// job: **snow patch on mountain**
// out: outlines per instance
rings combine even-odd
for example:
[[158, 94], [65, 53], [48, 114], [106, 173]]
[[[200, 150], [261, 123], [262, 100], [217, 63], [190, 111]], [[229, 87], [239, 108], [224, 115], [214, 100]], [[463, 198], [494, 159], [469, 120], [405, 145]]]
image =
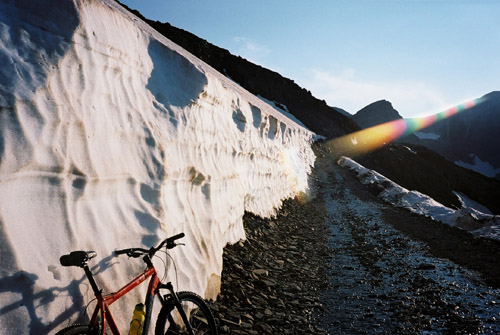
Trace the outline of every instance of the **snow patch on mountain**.
[[[95, 250], [99, 256], [92, 265], [99, 284], [106, 292], [114, 291], [125, 284], [143, 269], [141, 262], [113, 256], [113, 249], [131, 247], [150, 247], [167, 237], [184, 231], [184, 246], [172, 250], [171, 255], [177, 267], [170, 266], [168, 275], [178, 289], [194, 291], [208, 298], [215, 298], [219, 288], [224, 245], [245, 238], [242, 219], [245, 210], [261, 216], [273, 216], [284, 200], [307, 190], [309, 174], [315, 157], [310, 145], [314, 134], [243, 89], [155, 31], [111, 0], [71, 1], [63, 0], [5, 1], [0, 3], [0, 61], [0, 196], [0, 329], [6, 333], [46, 334], [82, 318], [82, 309], [93, 297], [80, 268], [60, 268], [59, 257], [73, 250]], [[142, 300], [144, 286], [113, 305], [114, 315], [125, 329], [134, 304]]]
[[460, 160], [455, 162], [455, 164], [468, 169], [475, 171], [484, 175], [488, 177], [493, 178], [500, 174], [500, 168], [496, 168], [486, 161], [481, 160], [478, 156], [474, 154], [469, 155], [472, 161], [471, 163], [464, 162]]
[[415, 135], [421, 140], [438, 140], [440, 137], [440, 135], [434, 133], [424, 132], [414, 132], [414, 136]]

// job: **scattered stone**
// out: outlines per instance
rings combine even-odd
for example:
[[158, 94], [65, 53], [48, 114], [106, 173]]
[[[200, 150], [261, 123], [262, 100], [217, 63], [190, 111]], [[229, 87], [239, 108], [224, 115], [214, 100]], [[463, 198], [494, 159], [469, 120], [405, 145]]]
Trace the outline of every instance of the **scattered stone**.
[[268, 275], [268, 271], [263, 269], [255, 269], [251, 271], [253, 272], [252, 273], [256, 274], [257, 275], [266, 275], [266, 276]]
[[423, 264], [420, 264], [417, 268], [417, 270], [432, 270], [436, 269], [436, 266], [433, 264], [421, 263]]

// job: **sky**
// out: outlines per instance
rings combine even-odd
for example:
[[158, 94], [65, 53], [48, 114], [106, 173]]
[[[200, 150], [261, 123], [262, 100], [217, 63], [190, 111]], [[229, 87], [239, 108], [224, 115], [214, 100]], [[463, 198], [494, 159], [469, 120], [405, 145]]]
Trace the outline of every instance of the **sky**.
[[121, 0], [124, 4], [139, 11], [147, 18], [169, 23], [192, 33], [239, 56], [277, 72], [312, 92], [314, 96], [325, 101], [331, 106], [339, 107], [353, 114], [370, 103], [384, 99], [390, 101], [403, 117], [417, 117], [431, 114], [500, 89], [500, 1], [494, 0], [349, 0], [316, 0], [312, 1], [284, 0], [253, 1], [205, 0]]

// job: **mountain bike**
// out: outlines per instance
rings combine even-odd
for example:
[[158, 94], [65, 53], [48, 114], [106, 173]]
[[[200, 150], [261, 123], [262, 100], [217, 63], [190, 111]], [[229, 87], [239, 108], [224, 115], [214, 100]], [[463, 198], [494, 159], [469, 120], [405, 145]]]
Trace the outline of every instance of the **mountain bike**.
[[87, 325], [72, 325], [61, 330], [55, 335], [76, 335], [80, 334], [95, 335], [104, 335], [108, 326], [113, 335], [119, 335], [120, 333], [111, 313], [109, 306], [150, 277], [144, 305], [146, 306], [145, 318], [142, 329], [142, 335], [147, 335], [150, 327], [152, 310], [155, 296], [160, 300], [162, 306], [155, 325], [155, 335], [176, 334], [188, 334], [193, 335], [204, 334], [217, 335], [216, 324], [212, 313], [205, 301], [195, 293], [186, 291], [175, 292], [171, 282], [162, 283], [152, 262], [153, 256], [163, 248], [171, 249], [177, 246], [176, 240], [185, 237], [183, 233], [164, 239], [157, 247], [151, 247], [150, 249], [134, 248], [115, 250], [115, 255], [125, 254], [133, 258], [142, 258], [146, 265], [146, 269], [134, 279], [117, 291], [110, 294], [105, 294], [99, 289], [89, 268], [88, 262], [97, 255], [94, 251], [74, 251], [69, 254], [61, 256], [60, 260], [61, 266], [75, 266], [83, 268], [97, 300], [97, 304]]

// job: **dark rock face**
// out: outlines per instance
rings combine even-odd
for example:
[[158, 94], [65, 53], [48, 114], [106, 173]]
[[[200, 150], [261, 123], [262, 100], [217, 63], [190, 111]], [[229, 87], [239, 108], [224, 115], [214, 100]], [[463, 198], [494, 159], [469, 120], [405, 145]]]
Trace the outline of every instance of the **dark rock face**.
[[331, 107], [334, 109], [338, 112], [350, 118], [352, 118], [353, 115], [351, 114], [347, 111], [339, 107]]
[[[500, 137], [497, 132], [500, 127], [500, 91], [489, 93], [481, 98], [482, 102], [476, 106], [458, 113], [419, 131], [430, 136], [423, 136], [419, 138], [412, 134], [396, 141], [400, 143], [411, 143], [425, 146], [453, 162], [462, 162], [468, 165], [474, 165], [475, 159], [492, 165], [492, 170], [500, 168]], [[362, 129], [402, 118], [389, 101], [381, 100], [368, 105], [351, 117]], [[500, 179], [500, 174], [487, 174], [484, 170], [474, 169], [488, 176]]]
[[[492, 165], [491, 171], [476, 169], [475, 170], [488, 176], [500, 179], [500, 172], [496, 176], [491, 172], [495, 169], [500, 169], [500, 138], [498, 130], [500, 126], [500, 91], [489, 93], [482, 97], [482, 103], [469, 109], [462, 111], [451, 117], [447, 118], [419, 131], [430, 136], [423, 136], [419, 138], [412, 134], [397, 140], [400, 143], [411, 143], [425, 146], [453, 162], [460, 162], [473, 166], [476, 160]], [[380, 100], [365, 107], [351, 117], [361, 128], [368, 128], [383, 123], [403, 118], [393, 107], [391, 103], [385, 100]]]

